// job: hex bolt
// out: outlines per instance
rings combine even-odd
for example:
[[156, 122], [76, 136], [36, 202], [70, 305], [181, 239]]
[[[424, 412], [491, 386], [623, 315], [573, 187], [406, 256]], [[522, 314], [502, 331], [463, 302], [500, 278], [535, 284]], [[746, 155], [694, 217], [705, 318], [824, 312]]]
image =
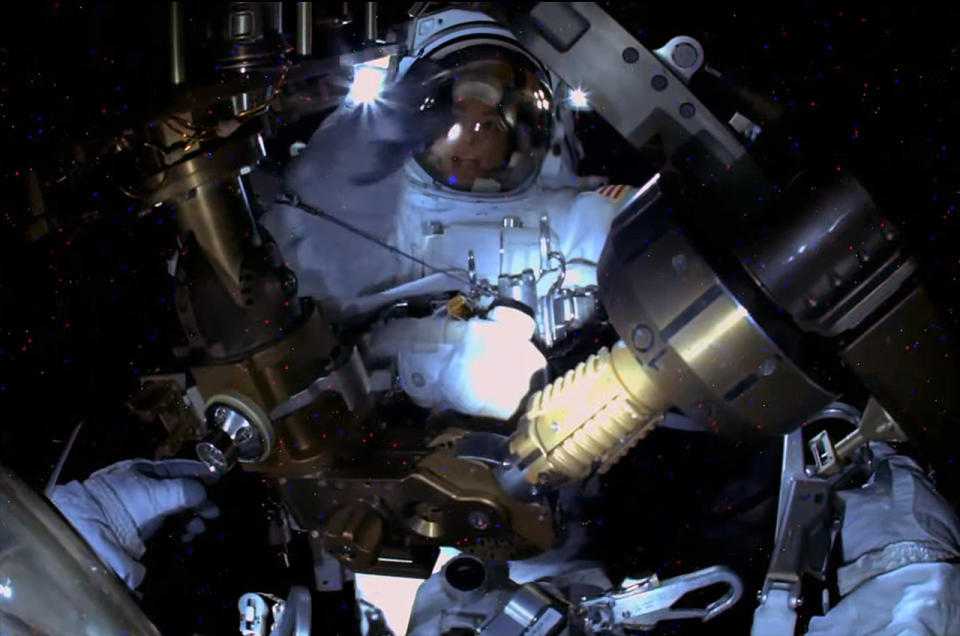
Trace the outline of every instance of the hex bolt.
[[639, 59], [640, 55], [638, 50], [633, 47], [628, 47], [623, 50], [622, 54], [622, 58], [625, 63], [631, 64], [636, 63]]
[[693, 117], [696, 113], [696, 108], [691, 102], [685, 102], [680, 105], [679, 110], [681, 117], [689, 119]]

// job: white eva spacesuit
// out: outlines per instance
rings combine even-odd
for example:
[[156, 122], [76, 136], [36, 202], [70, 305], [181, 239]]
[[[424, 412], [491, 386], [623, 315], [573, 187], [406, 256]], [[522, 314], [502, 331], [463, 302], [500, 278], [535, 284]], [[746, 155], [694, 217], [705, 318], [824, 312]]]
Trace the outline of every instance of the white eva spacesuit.
[[[633, 190], [623, 186], [606, 186], [602, 178], [576, 178], [574, 168], [578, 153], [569, 109], [556, 102], [548, 73], [515, 42], [512, 35], [483, 14], [454, 10], [417, 21], [410, 46], [418, 58], [400, 61], [399, 74], [423, 74], [427, 64], [430, 90], [417, 95], [412, 109], [425, 112], [423, 119], [397, 117], [388, 92], [382, 104], [344, 106], [324, 123], [287, 172], [285, 187], [301, 200], [402, 251], [405, 257], [323, 218], [314, 217], [293, 206], [278, 204], [261, 219], [298, 278], [300, 294], [315, 297], [335, 316], [361, 315], [407, 297], [460, 290], [484, 308], [498, 301], [505, 304], [482, 319], [455, 321], [445, 317], [394, 321], [370, 337], [371, 357], [399, 359], [400, 383], [417, 404], [506, 419], [527, 392], [531, 375], [546, 363], [530, 339], [536, 331], [547, 344], [589, 319], [595, 303], [596, 267], [611, 222]], [[384, 152], [399, 152], [394, 171], [368, 183], [355, 183]], [[402, 130], [409, 122], [430, 128], [422, 131]], [[422, 135], [418, 144], [403, 144], [412, 136]]]

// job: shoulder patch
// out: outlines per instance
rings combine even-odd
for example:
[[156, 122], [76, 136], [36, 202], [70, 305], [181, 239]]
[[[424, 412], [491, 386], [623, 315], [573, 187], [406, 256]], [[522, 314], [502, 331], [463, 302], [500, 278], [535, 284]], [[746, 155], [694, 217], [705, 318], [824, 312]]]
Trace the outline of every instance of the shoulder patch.
[[599, 194], [614, 201], [618, 200], [630, 186], [624, 185], [607, 185], [599, 188], [595, 191]]

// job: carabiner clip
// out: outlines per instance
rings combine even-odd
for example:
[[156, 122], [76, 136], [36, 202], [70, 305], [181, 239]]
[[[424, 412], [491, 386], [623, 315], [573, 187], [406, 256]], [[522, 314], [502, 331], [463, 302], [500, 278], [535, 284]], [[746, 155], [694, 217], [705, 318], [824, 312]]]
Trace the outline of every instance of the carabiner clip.
[[[581, 607], [587, 614], [587, 626], [597, 632], [616, 627], [635, 629], [652, 629], [659, 621], [698, 618], [702, 621], [710, 620], [734, 606], [742, 596], [743, 586], [741, 579], [735, 572], [725, 566], [714, 566], [659, 582], [654, 578], [629, 583], [619, 591], [606, 594], [582, 603]], [[718, 584], [727, 585], [724, 594], [714, 601], [701, 608], [672, 608], [676, 603], [688, 594]]]

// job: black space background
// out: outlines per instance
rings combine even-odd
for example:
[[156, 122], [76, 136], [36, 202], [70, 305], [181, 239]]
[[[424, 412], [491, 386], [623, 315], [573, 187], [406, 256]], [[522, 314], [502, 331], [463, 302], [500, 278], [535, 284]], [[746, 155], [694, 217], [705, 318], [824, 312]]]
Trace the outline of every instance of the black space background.
[[[69, 152], [72, 141], [136, 123], [163, 105], [167, 90], [166, 4], [143, 2], [35, 2], [9, 4], [0, 20], [0, 305], [0, 462], [41, 488], [72, 426], [83, 419], [87, 425], [63, 477], [73, 479], [114, 460], [149, 452], [151, 432], [127, 415], [123, 404], [137, 387], [138, 376], [173, 365], [170, 347], [179, 338], [163, 261], [171, 240], [170, 223], [153, 214], [139, 220], [103, 173], [79, 176], [68, 183], [70, 217], [97, 210], [102, 218], [94, 223], [65, 223], [63, 230], [32, 243], [24, 239], [24, 174], [32, 166]], [[764, 139], [764, 152], [781, 165], [816, 163], [854, 173], [866, 184], [889, 216], [900, 223], [915, 254], [922, 261], [938, 302], [956, 321], [960, 187], [960, 42], [956, 4], [802, 2], [751, 4], [609, 3], [608, 9], [650, 49], [678, 34], [692, 35], [703, 44], [709, 64], [785, 107], [784, 121]], [[225, 580], [241, 572], [230, 537], [250, 512], [240, 509], [213, 529], [193, 552], [165, 543], [174, 558], [150, 571], [176, 583], [162, 623], [167, 633], [235, 633], [234, 597]], [[614, 182], [636, 182], [635, 161], [598, 121], [585, 115], [580, 126], [592, 171], [609, 174]], [[689, 449], [681, 452], [691, 490], [710, 467], [692, 460]], [[730, 116], [729, 104], [708, 102], [724, 120]], [[698, 78], [692, 88], [710, 92], [709, 78]], [[405, 5], [384, 9], [399, 19]], [[240, 478], [246, 488], [256, 488], [257, 480]], [[186, 3], [188, 15], [202, 3]], [[656, 524], [669, 526], [669, 518], [659, 517]], [[712, 450], [700, 451], [708, 463]]]

